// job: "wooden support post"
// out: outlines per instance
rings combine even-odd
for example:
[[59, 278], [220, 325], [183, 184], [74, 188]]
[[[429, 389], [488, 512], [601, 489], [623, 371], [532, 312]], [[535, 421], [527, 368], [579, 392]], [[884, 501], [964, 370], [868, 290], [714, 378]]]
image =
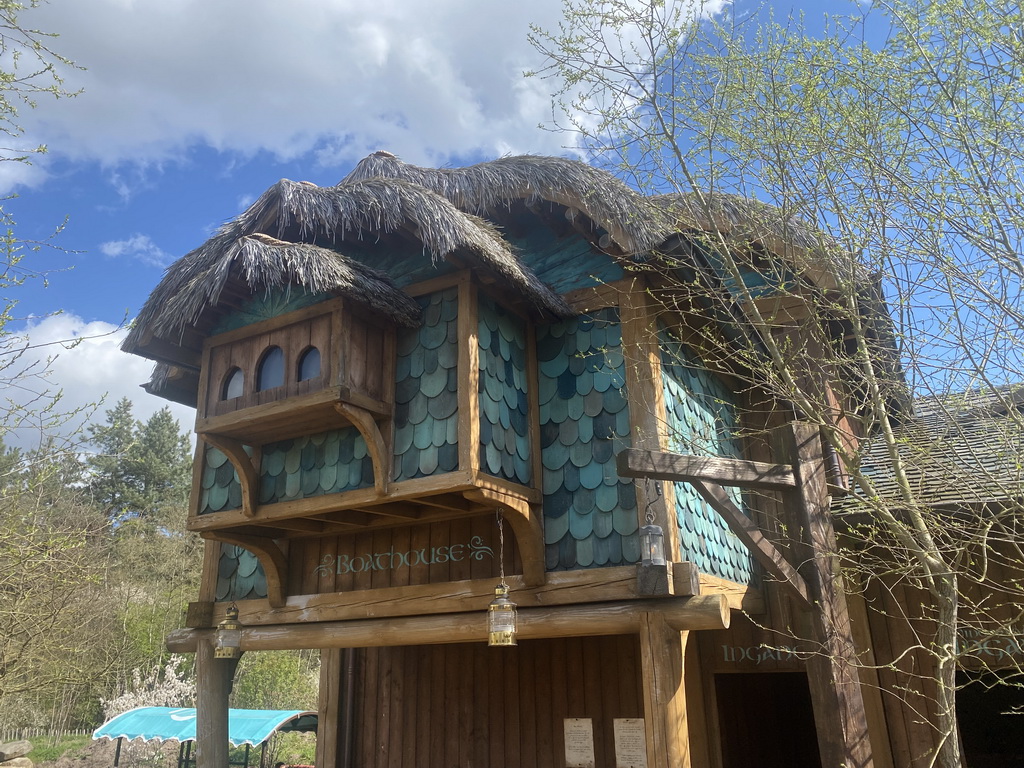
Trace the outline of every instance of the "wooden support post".
[[197, 647], [196, 670], [197, 680], [196, 743], [197, 747], [196, 768], [225, 768], [228, 764], [228, 695], [235, 664], [233, 660], [214, 659], [212, 637], [200, 640]]
[[673, 629], [659, 613], [646, 613], [641, 617], [640, 636], [645, 727], [649, 768], [689, 768], [690, 760], [684, 676], [684, 655], [689, 632]]
[[825, 464], [818, 427], [810, 424], [795, 423], [781, 428], [778, 442], [790, 455], [798, 481], [796, 489], [786, 494], [786, 503], [804, 534], [803, 550], [807, 552], [802, 568], [815, 602], [809, 615], [813, 636], [820, 649], [808, 659], [807, 668], [822, 765], [849, 768], [873, 768], [873, 760], [848, 608], [839, 570], [836, 540], [830, 513]]
[[339, 768], [340, 747], [339, 749], [341, 698], [341, 649], [322, 649], [321, 654], [316, 755], [316, 765], [320, 768]]

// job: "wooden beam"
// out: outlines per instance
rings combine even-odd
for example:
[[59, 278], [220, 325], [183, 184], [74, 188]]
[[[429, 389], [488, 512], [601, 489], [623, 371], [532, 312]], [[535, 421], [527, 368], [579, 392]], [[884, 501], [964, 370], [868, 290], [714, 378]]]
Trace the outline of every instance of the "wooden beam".
[[459, 468], [464, 471], [477, 472], [480, 464], [480, 422], [481, 414], [478, 389], [480, 379], [478, 298], [476, 288], [471, 279], [471, 274], [468, 270], [461, 273], [458, 291], [458, 315], [456, 320], [458, 341], [458, 374], [460, 385], [458, 389], [458, 440]]
[[536, 586], [544, 584], [546, 574], [544, 544], [543, 521], [538, 507], [525, 499], [483, 488], [465, 494], [467, 498], [499, 509], [514, 531], [522, 564], [524, 581], [529, 586]]
[[639, 477], [680, 482], [706, 481], [728, 486], [765, 490], [793, 489], [797, 483], [791, 466], [727, 458], [695, 456], [635, 449], [624, 449], [616, 458], [618, 473], [624, 477]]
[[[658, 339], [658, 312], [651, 299], [648, 283], [643, 279], [634, 278], [628, 291], [622, 293], [620, 310], [622, 349], [625, 360], [626, 388], [632, 444], [640, 449], [659, 451], [667, 445], [667, 411], [662, 383], [661, 350]], [[648, 515], [653, 516], [653, 523], [661, 527], [665, 537], [665, 551], [668, 561], [681, 560], [681, 543], [675, 517], [674, 489], [671, 485], [648, 479], [641, 483], [633, 483], [637, 499], [636, 512], [640, 526], [644, 524]]]
[[377, 492], [382, 495], [386, 495], [391, 467], [391, 457], [379, 427], [371, 413], [360, 407], [346, 403], [338, 402], [333, 406], [342, 416], [350, 421], [364, 439], [373, 466], [374, 476], [374, 486]]
[[[339, 593], [289, 596], [283, 606], [273, 609], [266, 600], [237, 601], [240, 622], [245, 625], [264, 625], [347, 620], [384, 617], [484, 611], [494, 596], [495, 578], [361, 590]], [[522, 608], [603, 602], [621, 602], [638, 598], [634, 565], [549, 573], [544, 585], [529, 587], [521, 575], [505, 576], [515, 601]], [[692, 586], [698, 571], [692, 563], [674, 563], [673, 572], [676, 598], [697, 595]], [[187, 624], [191, 627], [213, 626], [223, 619], [227, 603], [213, 605], [209, 624]], [[709, 594], [723, 594], [730, 605], [732, 598], [727, 592], [711, 589]]]
[[239, 510], [228, 510], [191, 517], [187, 523], [189, 530], [201, 532], [252, 524], [273, 524], [276, 520], [299, 517], [310, 517], [350, 509], [368, 509], [380, 504], [387, 504], [396, 501], [413, 501], [417, 503], [426, 503], [426, 496], [476, 489], [469, 472], [452, 472], [409, 480], [389, 485], [388, 494], [380, 495], [375, 488], [363, 488], [335, 494], [330, 494], [260, 505], [254, 517], [249, 519]]
[[806, 607], [811, 605], [811, 596], [808, 586], [802, 577], [770, 540], [766, 538], [758, 526], [745, 515], [735, 504], [722, 486], [701, 481], [693, 481], [692, 485], [726, 522], [732, 530], [769, 574], [784, 586]]
[[804, 566], [813, 590], [815, 605], [810, 617], [815, 641], [821, 646], [821, 650], [810, 655], [807, 661], [808, 678], [823, 765], [843, 765], [852, 768], [873, 768], [873, 760], [865, 708], [857, 670], [858, 662], [837, 553], [837, 545], [830, 515], [825, 465], [818, 426], [796, 422], [781, 428], [777, 439], [791, 455], [799, 480], [798, 489], [786, 495], [786, 503], [803, 530], [810, 553]]
[[740, 610], [750, 615], [764, 614], [766, 608], [765, 599], [762, 590], [708, 574], [699, 573], [699, 594], [721, 594], [725, 596], [732, 610]]
[[[486, 611], [467, 613], [254, 627], [243, 626], [241, 644], [242, 651], [361, 647], [382, 647], [479, 642], [487, 642]], [[547, 638], [639, 634], [643, 615], [650, 613], [663, 615], [666, 626], [676, 631], [724, 629], [729, 626], [730, 612], [724, 596], [693, 596], [695, 597], [520, 609], [518, 619], [518, 637], [523, 640]], [[213, 630], [182, 629], [171, 632], [165, 642], [171, 652], [194, 652], [198, 644], [212, 635]]]

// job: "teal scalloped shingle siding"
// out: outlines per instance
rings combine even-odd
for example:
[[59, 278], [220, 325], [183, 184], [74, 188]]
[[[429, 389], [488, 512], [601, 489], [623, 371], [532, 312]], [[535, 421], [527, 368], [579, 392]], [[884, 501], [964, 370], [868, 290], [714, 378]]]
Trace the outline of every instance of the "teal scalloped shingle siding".
[[372, 460], [369, 456], [364, 438], [353, 426], [268, 444], [263, 449], [259, 503], [265, 504], [311, 497], [372, 486], [374, 482]]
[[481, 296], [479, 303], [479, 352], [480, 464], [483, 472], [528, 486], [532, 477], [530, 458], [526, 362], [526, 333], [524, 320], [498, 306], [488, 298]]
[[225, 454], [218, 449], [208, 445], [204, 453], [202, 475], [200, 481], [201, 486], [198, 513], [203, 514], [241, 508], [241, 486], [237, 473]]
[[292, 289], [279, 289], [255, 295], [243, 303], [241, 308], [222, 317], [213, 329], [212, 334], [222, 333], [276, 317], [330, 299], [329, 294], [310, 294], [299, 288]]
[[388, 248], [382, 248], [371, 240], [361, 244], [352, 240], [348, 240], [338, 248], [346, 256], [388, 275], [397, 287], [404, 287], [454, 272], [458, 269], [445, 259], [436, 259], [427, 257], [422, 244], [393, 239], [388, 242]]
[[[697, 356], [682, 343], [661, 332], [663, 387], [671, 436], [670, 450], [681, 453], [741, 458], [741, 452], [737, 441], [738, 421], [733, 395], [716, 376], [708, 371]], [[700, 571], [743, 584], [753, 580], [753, 564], [748, 551], [720, 517], [688, 483], [676, 483], [675, 488], [677, 521], [683, 558], [696, 564]], [[734, 502], [742, 508], [744, 502], [739, 488], [728, 489]]]
[[608, 309], [538, 329], [539, 388], [546, 555], [547, 570], [562, 570], [633, 563], [639, 560], [638, 526], [635, 491], [631, 481], [618, 478], [614, 455], [630, 443], [629, 413], [625, 393], [625, 368], [621, 347], [621, 333], [617, 309]]
[[392, 481], [400, 481], [452, 471], [458, 468], [458, 290], [454, 287], [418, 299], [423, 312], [423, 324], [417, 329], [399, 329], [397, 344], [393, 461]]
[[622, 279], [626, 275], [621, 265], [606, 254], [596, 252], [589, 242], [577, 234], [563, 238], [553, 238], [545, 228], [537, 227], [531, 229], [529, 234], [520, 237], [506, 236], [508, 240], [513, 243], [524, 263], [532, 269], [538, 278], [560, 295], [580, 288], [602, 285]]
[[217, 601], [227, 602], [239, 600], [265, 598], [267, 594], [265, 573], [256, 556], [247, 550], [230, 544], [222, 544], [217, 583], [216, 596]]
[[[779, 261], [762, 265], [758, 268], [747, 266], [739, 271], [744, 285], [754, 299], [774, 294], [783, 289], [792, 287], [795, 282], [795, 277], [790, 269]], [[702, 249], [703, 254], [708, 263], [716, 273], [726, 288], [733, 295], [738, 297], [741, 293], [738, 283], [726, 267], [723, 259], [711, 249]]]

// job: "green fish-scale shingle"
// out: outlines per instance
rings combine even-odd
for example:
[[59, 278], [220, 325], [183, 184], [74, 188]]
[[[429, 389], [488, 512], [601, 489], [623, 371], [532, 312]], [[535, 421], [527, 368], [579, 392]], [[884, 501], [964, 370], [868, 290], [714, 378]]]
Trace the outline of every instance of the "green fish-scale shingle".
[[399, 330], [397, 344], [392, 481], [400, 481], [456, 470], [458, 466], [458, 337], [457, 333], [458, 293], [456, 287], [418, 298], [423, 314], [423, 324], [417, 328]]
[[[354, 426], [265, 445], [263, 451], [260, 498], [262, 504], [313, 497], [329, 493], [336, 493], [372, 485], [372, 462], [368, 455], [364, 438]], [[364, 481], [368, 472], [370, 481]]]
[[481, 467], [487, 473], [526, 485], [532, 482], [529, 441], [527, 376], [526, 371], [526, 334], [524, 321], [482, 296], [479, 302], [478, 342], [479, 346], [480, 459]]
[[541, 457], [545, 523], [546, 565], [549, 571], [619, 565], [639, 560], [636, 500], [632, 481], [618, 478], [613, 457], [630, 442], [629, 415], [624, 391], [625, 377], [617, 310], [609, 309], [539, 329], [538, 340]]
[[207, 445], [204, 451], [203, 466], [200, 481], [201, 489], [198, 514], [207, 514], [241, 507], [241, 485], [236, 472], [225, 454], [217, 448]]
[[[672, 443], [669, 450], [687, 454], [742, 458], [737, 438], [738, 422], [733, 395], [715, 375], [710, 372], [690, 349], [663, 330], [661, 334], [663, 389]], [[688, 483], [676, 483], [675, 487], [677, 523], [683, 557], [696, 564], [701, 571], [739, 583], [750, 583], [754, 576], [754, 567], [749, 553], [721, 518]], [[740, 488], [728, 488], [733, 501], [742, 509], [743, 500]]]
[[229, 602], [239, 600], [265, 598], [267, 594], [265, 573], [256, 556], [247, 550], [230, 544], [222, 544], [216, 591], [216, 601]]

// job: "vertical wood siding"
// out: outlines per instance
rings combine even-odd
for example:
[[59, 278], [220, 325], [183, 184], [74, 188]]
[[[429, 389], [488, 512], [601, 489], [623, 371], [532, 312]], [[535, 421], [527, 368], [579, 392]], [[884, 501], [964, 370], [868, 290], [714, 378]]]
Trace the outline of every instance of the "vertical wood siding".
[[565, 718], [592, 718], [597, 766], [614, 766], [613, 718], [642, 716], [641, 682], [637, 673], [639, 644], [636, 635], [527, 641], [514, 648], [495, 648], [474, 644], [366, 649], [360, 651], [361, 659], [357, 689], [355, 764], [367, 768], [450, 768], [457, 766], [496, 768], [561, 768], [564, 764], [563, 722]]

